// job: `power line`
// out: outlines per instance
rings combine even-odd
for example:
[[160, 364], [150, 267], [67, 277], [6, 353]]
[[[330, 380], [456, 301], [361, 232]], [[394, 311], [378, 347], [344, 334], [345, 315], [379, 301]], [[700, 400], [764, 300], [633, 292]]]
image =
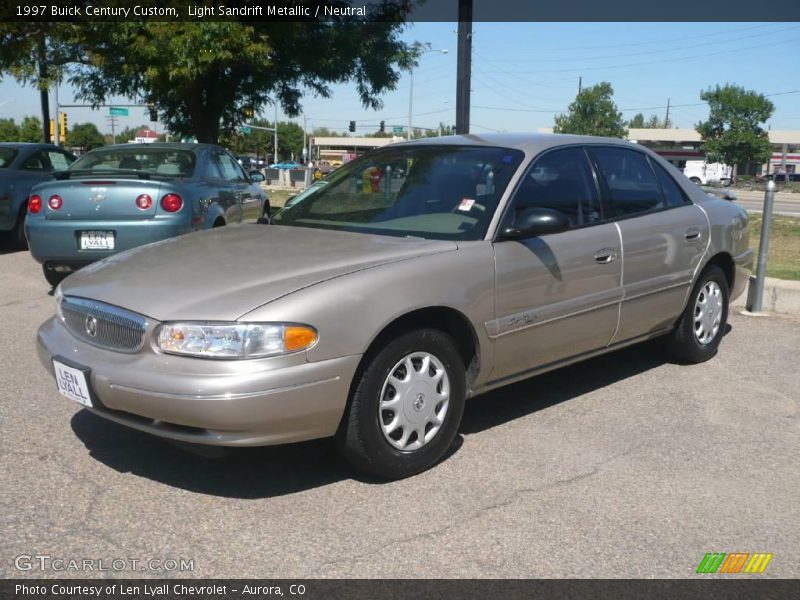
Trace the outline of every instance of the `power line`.
[[[643, 55], [660, 54], [713, 45], [719, 45], [720, 43], [737, 42], [741, 40], [770, 35], [800, 28], [800, 26], [795, 25], [790, 27], [754, 34], [747, 36], [741, 36], [733, 40], [729, 40], [724, 42], [715, 41], [683, 46], [679, 48], [669, 49], [659, 49], [641, 52], [636, 52], [637, 56]], [[630, 53], [609, 55], [580, 57], [540, 59], [514, 60], [503, 59], [503, 63], [514, 64], [542, 63], [559, 62], [584, 61], [591, 60], [601, 60], [615, 58], [622, 58], [630, 56]]]

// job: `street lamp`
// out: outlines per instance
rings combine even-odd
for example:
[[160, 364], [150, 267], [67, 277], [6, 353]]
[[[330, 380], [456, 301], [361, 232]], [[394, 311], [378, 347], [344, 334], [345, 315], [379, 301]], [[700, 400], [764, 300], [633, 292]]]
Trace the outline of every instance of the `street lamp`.
[[[410, 80], [409, 103], [409, 112], [408, 123], [407, 140], [410, 140], [412, 135], [412, 117], [413, 95], [413, 66], [410, 70]], [[419, 56], [429, 53], [435, 53], [448, 54], [448, 49], [429, 49], [421, 52]]]

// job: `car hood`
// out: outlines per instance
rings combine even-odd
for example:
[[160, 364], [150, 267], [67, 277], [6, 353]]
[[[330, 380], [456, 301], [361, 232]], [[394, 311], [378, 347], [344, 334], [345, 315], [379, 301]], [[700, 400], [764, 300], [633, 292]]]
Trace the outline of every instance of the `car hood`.
[[88, 266], [69, 276], [60, 286], [63, 294], [97, 300], [128, 309], [157, 320], [234, 320], [262, 305], [298, 290], [335, 277], [395, 261], [458, 249], [455, 242], [426, 240], [274, 225], [233, 225], [176, 237], [127, 251]]

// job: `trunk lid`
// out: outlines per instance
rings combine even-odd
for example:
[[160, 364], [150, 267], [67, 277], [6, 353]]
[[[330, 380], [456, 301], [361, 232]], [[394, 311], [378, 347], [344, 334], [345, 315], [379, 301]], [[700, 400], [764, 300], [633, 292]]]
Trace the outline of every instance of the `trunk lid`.
[[[136, 178], [92, 176], [52, 181], [39, 186], [32, 192], [42, 197], [45, 218], [49, 220], [84, 220], [113, 221], [140, 220], [154, 217], [160, 200], [162, 182], [157, 180], [145, 180]], [[142, 194], [148, 194], [152, 200], [151, 208], [145, 210], [139, 209], [136, 204], [136, 198]], [[55, 194], [59, 195], [64, 203], [58, 211], [47, 208], [48, 199]]]

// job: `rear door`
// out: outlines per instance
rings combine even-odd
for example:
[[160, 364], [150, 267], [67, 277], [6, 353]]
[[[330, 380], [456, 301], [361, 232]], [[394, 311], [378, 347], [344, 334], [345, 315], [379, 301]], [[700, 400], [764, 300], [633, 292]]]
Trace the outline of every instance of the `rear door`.
[[621, 307], [619, 329], [613, 341], [617, 342], [659, 331], [671, 326], [681, 313], [695, 272], [709, 241], [708, 223], [704, 212], [692, 203], [665, 168], [656, 160], [639, 150], [612, 146], [590, 147], [589, 152], [596, 167], [603, 192], [603, 213], [619, 226], [622, 238], [624, 295]]
[[217, 166], [221, 179], [219, 199], [224, 208], [226, 216], [226, 222], [230, 223], [242, 221], [242, 200], [244, 189], [243, 173], [241, 168], [237, 161], [227, 153], [222, 151], [216, 151], [214, 155], [213, 159]]
[[516, 191], [503, 221], [503, 226], [512, 223], [515, 215], [529, 207], [542, 207], [558, 210], [569, 217], [572, 228], [561, 233], [540, 236], [520, 241], [501, 241], [494, 244], [496, 267], [496, 320], [488, 325], [489, 333], [495, 340], [495, 366], [491, 379], [496, 380], [604, 347], [611, 341], [618, 322], [622, 267], [620, 237], [615, 223], [604, 223], [596, 183], [583, 147], [577, 146], [553, 150], [537, 158], [529, 168]]
[[234, 178], [234, 182], [236, 186], [236, 194], [241, 210], [241, 219], [244, 221], [254, 221], [262, 216], [262, 197], [260, 188], [257, 184], [253, 184], [244, 168], [229, 153], [222, 153], [222, 160], [229, 162], [228, 168]]

